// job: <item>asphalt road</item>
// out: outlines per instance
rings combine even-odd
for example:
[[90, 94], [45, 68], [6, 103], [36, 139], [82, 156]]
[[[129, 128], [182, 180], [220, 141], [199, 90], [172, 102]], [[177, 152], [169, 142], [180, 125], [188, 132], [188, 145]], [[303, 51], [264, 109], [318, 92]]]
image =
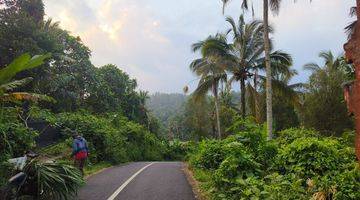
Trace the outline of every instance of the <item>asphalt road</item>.
[[156, 200], [195, 200], [195, 197], [183, 171], [182, 172], [183, 163], [179, 162], [136, 162], [107, 169], [87, 179], [86, 184], [79, 192], [78, 197], [79, 200]]

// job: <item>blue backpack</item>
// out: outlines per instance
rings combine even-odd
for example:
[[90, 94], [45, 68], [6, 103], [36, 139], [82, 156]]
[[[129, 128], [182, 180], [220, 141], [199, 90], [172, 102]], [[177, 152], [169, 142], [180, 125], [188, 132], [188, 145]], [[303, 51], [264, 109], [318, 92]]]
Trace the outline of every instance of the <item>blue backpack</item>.
[[74, 140], [73, 147], [73, 154], [75, 154], [79, 152], [84, 151], [88, 152], [87, 144], [85, 139], [82, 137], [78, 137]]

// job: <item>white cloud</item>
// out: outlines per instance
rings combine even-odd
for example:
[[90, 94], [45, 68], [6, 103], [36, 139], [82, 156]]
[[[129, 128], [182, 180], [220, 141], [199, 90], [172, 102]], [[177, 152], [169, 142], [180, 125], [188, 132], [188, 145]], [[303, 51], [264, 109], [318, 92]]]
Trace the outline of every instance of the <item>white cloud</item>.
[[[114, 63], [132, 76], [136, 77], [141, 88], [153, 92], [157, 91], [168, 92], [181, 92], [184, 85], [194, 78], [188, 69], [188, 65], [195, 56], [190, 51], [191, 44], [219, 31], [224, 31], [228, 27], [221, 12], [221, 0], [183, 0], [175, 1], [153, 0], [64, 0], [45, 0], [46, 12], [49, 16], [61, 22], [61, 26], [82, 38], [85, 44], [89, 46], [93, 53], [92, 59], [95, 65], [99, 66], [109, 63]], [[320, 50], [329, 49], [336, 51], [341, 51], [345, 37], [343, 30], [349, 20], [347, 14], [350, 7], [354, 2], [339, 0], [316, 0], [311, 4], [306, 1], [284, 2], [279, 16], [270, 18], [276, 29], [275, 39], [276, 47], [286, 50], [294, 56], [297, 69], [306, 62], [316, 61], [316, 55]], [[240, 12], [240, 2], [232, 1], [225, 12], [236, 18]], [[261, 5], [255, 4], [256, 14], [261, 15]], [[306, 74], [300, 73], [298, 80], [305, 80]]]

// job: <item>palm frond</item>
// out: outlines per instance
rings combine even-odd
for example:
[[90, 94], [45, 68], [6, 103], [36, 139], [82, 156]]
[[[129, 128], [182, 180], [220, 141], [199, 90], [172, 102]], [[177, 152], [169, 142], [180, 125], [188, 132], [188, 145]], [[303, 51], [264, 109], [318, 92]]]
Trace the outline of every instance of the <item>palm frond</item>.
[[73, 166], [55, 163], [42, 163], [35, 161], [28, 164], [25, 168], [26, 171], [35, 175], [34, 179], [37, 180], [38, 188], [37, 187], [40, 199], [58, 199], [69, 200], [75, 197], [76, 194], [79, 189], [84, 183], [84, 181], [81, 175], [80, 171], [73, 167]]
[[[241, 8], [245, 10], [249, 9], [248, 8], [248, 1], [250, 0], [242, 0]], [[223, 2], [222, 12], [224, 15], [225, 11], [225, 8], [227, 5], [231, 0], [220, 0]]]
[[350, 17], [352, 17], [356, 16], [357, 8], [358, 7], [352, 7], [351, 6], [350, 11], [349, 13]]
[[355, 28], [357, 21], [354, 21], [349, 24], [349, 25], [345, 27], [345, 32], [347, 35], [349, 40], [353, 34], [355, 30]]
[[4, 68], [0, 70], [0, 85], [5, 83], [9, 81], [18, 73], [24, 70], [31, 69], [39, 66], [43, 64], [45, 59], [49, 58], [52, 54], [38, 55], [37, 55], [33, 57], [29, 56], [31, 55], [27, 53], [16, 58], [14, 61]]
[[325, 64], [332, 63], [335, 61], [335, 58], [332, 52], [330, 51], [322, 51], [319, 53], [319, 57], [323, 59], [325, 63]]
[[212, 87], [215, 82], [214, 78], [210, 76], [206, 76], [202, 78], [201, 78], [197, 87], [193, 93], [193, 96], [195, 101], [199, 101], [202, 98], [206, 96], [206, 95]]
[[270, 9], [276, 14], [278, 14], [279, 10], [280, 10], [281, 0], [270, 0]]
[[56, 102], [56, 100], [46, 95], [37, 94], [33, 93], [21, 92], [15, 92], [13, 93], [6, 93], [0, 96], [0, 101], [20, 101], [27, 100], [37, 102], [37, 101], [41, 101]]
[[231, 1], [229, 0], [222, 0], [223, 3], [222, 10], [223, 15], [225, 13], [225, 9], [226, 5]]
[[2, 85], [0, 85], [0, 90], [5, 91], [11, 91], [21, 86], [23, 86], [27, 84], [33, 80], [33, 78], [32, 77], [28, 77], [20, 80], [17, 80], [6, 83]]
[[312, 72], [315, 72], [321, 70], [321, 68], [318, 64], [314, 63], [307, 63], [309, 64], [305, 64], [303, 67], [303, 69], [308, 70]]
[[191, 48], [193, 52], [197, 52], [203, 45], [203, 41], [199, 41], [199, 42], [192, 44]]
[[234, 20], [231, 16], [227, 16], [229, 17], [226, 17], [226, 22], [228, 22], [231, 26], [231, 30], [230, 28], [228, 32], [233, 32], [234, 36], [234, 38], [238, 37], [239, 34], [238, 33], [236, 24]]
[[293, 103], [294, 103], [294, 105], [298, 103], [298, 96], [299, 92], [295, 90], [296, 89], [290, 86], [285, 82], [273, 79], [272, 82], [272, 84], [274, 92], [281, 94], [281, 96], [288, 98], [289, 101]]

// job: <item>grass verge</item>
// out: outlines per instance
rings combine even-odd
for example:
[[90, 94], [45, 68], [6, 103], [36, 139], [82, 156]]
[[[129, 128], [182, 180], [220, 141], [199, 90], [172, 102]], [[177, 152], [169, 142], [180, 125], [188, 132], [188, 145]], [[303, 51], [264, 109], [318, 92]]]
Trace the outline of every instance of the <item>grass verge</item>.
[[210, 183], [211, 176], [209, 171], [198, 169], [193, 168], [187, 163], [185, 163], [184, 169], [183, 169], [187, 177], [188, 181], [192, 187], [194, 193], [197, 200], [208, 200], [213, 199], [210, 192], [213, 188]]
[[112, 166], [112, 164], [108, 162], [99, 162], [101, 163], [91, 164], [87, 164], [85, 168], [84, 169], [85, 178], [91, 177], [90, 176], [100, 172], [101, 171]]

